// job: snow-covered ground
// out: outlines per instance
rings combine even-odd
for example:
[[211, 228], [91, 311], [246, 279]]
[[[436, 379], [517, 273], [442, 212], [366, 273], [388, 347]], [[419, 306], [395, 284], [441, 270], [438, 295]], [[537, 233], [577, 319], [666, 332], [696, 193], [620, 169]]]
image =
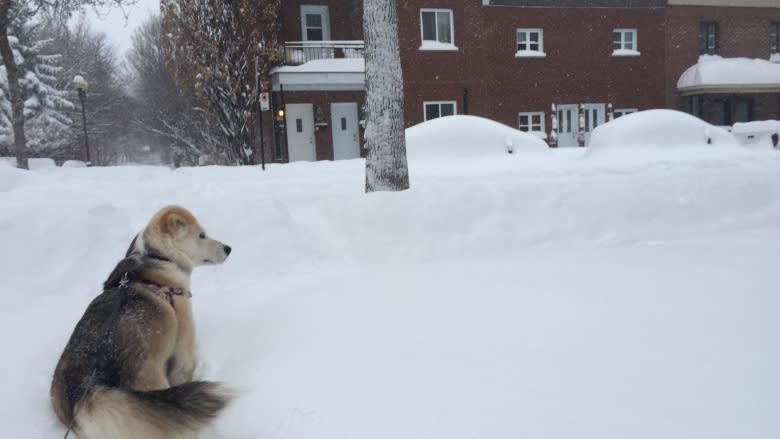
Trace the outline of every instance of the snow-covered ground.
[[210, 233], [235, 249], [225, 265], [197, 270], [192, 284], [201, 358], [198, 377], [222, 380], [241, 387], [245, 392], [203, 438], [355, 439], [578, 438], [609, 439], [780, 438], [780, 157], [773, 151], [703, 155], [612, 159], [609, 154], [584, 155], [581, 149], [549, 153], [451, 160], [421, 159], [410, 162], [411, 191], [363, 195], [363, 161], [304, 163], [245, 168], [40, 168], [26, 173], [0, 163], [0, 345], [4, 350], [0, 364], [0, 422], [3, 438], [56, 438], [65, 434], [49, 407], [48, 392], [52, 371], [72, 328], [134, 235], [157, 209], [171, 202], [191, 208]]

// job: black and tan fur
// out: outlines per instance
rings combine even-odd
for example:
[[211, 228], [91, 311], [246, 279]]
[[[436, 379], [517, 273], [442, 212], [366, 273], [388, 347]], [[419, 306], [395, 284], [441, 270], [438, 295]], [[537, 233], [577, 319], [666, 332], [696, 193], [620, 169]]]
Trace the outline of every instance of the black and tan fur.
[[[195, 362], [195, 343], [190, 294], [190, 276], [193, 268], [199, 265], [222, 263], [230, 252], [230, 247], [208, 237], [190, 212], [178, 206], [170, 206], [159, 211], [132, 243], [126, 254], [106, 280], [103, 293], [93, 300], [78, 323], [56, 367], [50, 395], [52, 404], [59, 419], [81, 439], [180, 438], [188, 437], [214, 419], [230, 400], [229, 392], [220, 383], [192, 381]], [[168, 296], [160, 293], [164, 287], [182, 293]]]

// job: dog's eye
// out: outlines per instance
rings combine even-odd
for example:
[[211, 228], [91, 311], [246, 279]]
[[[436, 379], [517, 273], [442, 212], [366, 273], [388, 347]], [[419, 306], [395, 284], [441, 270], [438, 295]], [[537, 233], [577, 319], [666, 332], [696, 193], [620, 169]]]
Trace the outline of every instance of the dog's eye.
[[206, 237], [205, 233], [200, 233], [199, 238], [201, 239], [205, 239]]

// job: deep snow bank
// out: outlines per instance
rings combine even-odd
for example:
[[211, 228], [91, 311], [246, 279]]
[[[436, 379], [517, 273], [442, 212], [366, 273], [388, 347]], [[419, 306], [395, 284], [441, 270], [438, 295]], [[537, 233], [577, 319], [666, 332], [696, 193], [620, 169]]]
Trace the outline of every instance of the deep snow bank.
[[364, 195], [362, 161], [273, 165], [267, 169], [214, 167], [172, 170], [152, 167], [90, 168], [46, 168], [28, 172], [0, 166], [0, 314], [0, 342], [6, 349], [1, 375], [0, 422], [9, 438], [63, 437], [64, 432], [49, 408], [47, 394], [54, 365], [74, 325], [107, 274], [154, 211], [167, 203], [179, 203], [193, 210], [211, 234], [235, 248], [225, 265], [195, 271], [193, 305], [200, 349], [199, 378], [223, 380], [246, 389], [244, 394], [205, 438], [530, 438], [777, 438], [780, 403], [780, 336], [777, 259], [780, 252], [780, 164], [775, 155], [734, 158], [714, 155], [707, 161], [656, 164], [638, 161], [629, 165], [553, 154], [545, 161], [508, 160], [502, 155], [473, 165], [419, 162], [412, 176], [412, 191]]

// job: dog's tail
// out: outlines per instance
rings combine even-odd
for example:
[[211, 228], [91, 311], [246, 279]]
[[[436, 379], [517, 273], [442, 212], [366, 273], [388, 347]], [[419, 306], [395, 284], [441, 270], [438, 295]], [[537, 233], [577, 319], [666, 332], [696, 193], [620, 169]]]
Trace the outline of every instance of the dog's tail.
[[141, 392], [101, 387], [92, 392], [79, 404], [73, 428], [79, 439], [131, 439], [144, 438], [155, 439], [188, 437], [211, 422], [226, 406], [233, 397], [233, 392], [220, 383], [197, 381], [157, 391]]

